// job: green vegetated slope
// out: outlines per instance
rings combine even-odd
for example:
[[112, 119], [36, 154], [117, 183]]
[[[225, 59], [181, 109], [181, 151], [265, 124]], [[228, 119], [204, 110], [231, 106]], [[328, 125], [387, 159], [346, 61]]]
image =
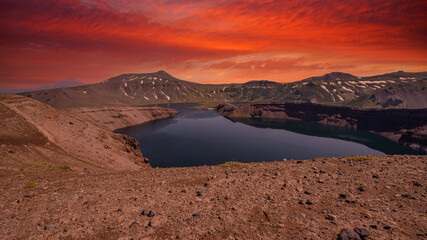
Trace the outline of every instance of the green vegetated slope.
[[125, 74], [114, 77], [100, 83], [75, 87], [54, 89], [25, 93], [23, 95], [60, 108], [69, 107], [99, 105], [145, 105], [165, 103], [206, 102], [307, 102], [371, 108], [427, 108], [427, 72], [414, 73], [398, 72], [369, 77], [360, 78], [350, 74], [335, 72], [290, 83], [280, 83], [269, 81], [251, 81], [246, 83], [230, 84], [201, 84], [178, 79], [163, 71], [153, 73]]

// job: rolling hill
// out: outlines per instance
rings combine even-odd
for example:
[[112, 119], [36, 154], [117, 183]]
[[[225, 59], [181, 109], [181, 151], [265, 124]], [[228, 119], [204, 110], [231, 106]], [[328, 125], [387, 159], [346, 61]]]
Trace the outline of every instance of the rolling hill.
[[370, 108], [427, 108], [427, 72], [414, 73], [398, 72], [375, 76], [360, 78], [350, 74], [335, 72], [290, 83], [280, 83], [269, 81], [251, 81], [246, 83], [230, 84], [201, 84], [178, 79], [163, 71], [159, 71], [154, 73], [124, 74], [111, 78], [100, 83], [67, 88], [61, 88], [22, 93], [22, 95], [32, 98], [55, 107], [60, 108], [105, 105], [147, 105], [165, 103], [204, 102], [306, 102]]
[[0, 89], [0, 93], [7, 93], [11, 94], [18, 93], [34, 91], [46, 90], [47, 89], [60, 88], [73, 87], [78, 86], [86, 84], [85, 83], [78, 81], [73, 78], [70, 78], [66, 79], [51, 85], [44, 85], [40, 87], [36, 88], [26, 89]]

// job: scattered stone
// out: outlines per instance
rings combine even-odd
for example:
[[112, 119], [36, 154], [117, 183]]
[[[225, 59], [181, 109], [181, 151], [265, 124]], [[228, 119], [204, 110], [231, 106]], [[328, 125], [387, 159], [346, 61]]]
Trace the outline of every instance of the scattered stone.
[[202, 192], [198, 191], [196, 192], [196, 196], [202, 196]]
[[205, 183], [204, 186], [204, 187], [208, 187], [209, 185], [209, 183]]
[[339, 198], [344, 199], [345, 199], [349, 196], [346, 194], [339, 194]]
[[298, 203], [302, 205], [304, 204], [303, 200], [299, 200], [299, 202]]
[[343, 229], [340, 233], [337, 239], [338, 240], [361, 240], [360, 236], [354, 231], [349, 229]]
[[326, 173], [326, 171], [322, 169], [320, 169], [319, 172], [322, 173]]
[[131, 228], [136, 225], [137, 225], [137, 221], [136, 223], [135, 221], [131, 223], [129, 227], [130, 228]]
[[86, 200], [83, 204], [87, 205], [88, 204], [90, 203], [90, 200]]
[[141, 215], [145, 216], [152, 217], [156, 214], [151, 210], [144, 209], [141, 213]]
[[307, 200], [306, 203], [308, 205], [312, 205], [313, 204], [311, 200]]
[[411, 194], [403, 194], [402, 197], [405, 198], [410, 198], [411, 196]]
[[417, 182], [416, 182], [414, 182], [414, 186], [421, 187], [423, 186], [419, 183]]
[[16, 153], [12, 150], [9, 150], [9, 153]]
[[195, 212], [194, 212], [192, 216], [195, 217], [200, 216], [202, 213], [202, 211], [197, 211]]
[[359, 191], [365, 191], [366, 189], [364, 185], [360, 185], [358, 188]]
[[391, 228], [391, 226], [387, 225], [386, 224], [383, 228], [387, 230], [390, 230]]
[[379, 178], [379, 175], [378, 174], [374, 174], [373, 173], [372, 178]]
[[53, 224], [50, 223], [48, 224], [44, 227], [44, 230], [49, 230], [57, 227]]
[[307, 191], [304, 191], [305, 194], [310, 195], [311, 195], [311, 192]]
[[337, 219], [337, 217], [335, 215], [329, 214], [325, 217], [328, 221], [329, 220], [333, 221]]
[[354, 204], [358, 202], [354, 199], [346, 199], [345, 202], [350, 204]]
[[155, 215], [153, 211], [150, 210], [147, 215], [149, 217], [153, 217]]
[[371, 228], [376, 229], [378, 228], [377, 225], [370, 225]]
[[362, 240], [368, 238], [370, 234], [370, 231], [369, 230], [364, 228], [360, 228], [356, 227], [354, 230], [361, 238]]

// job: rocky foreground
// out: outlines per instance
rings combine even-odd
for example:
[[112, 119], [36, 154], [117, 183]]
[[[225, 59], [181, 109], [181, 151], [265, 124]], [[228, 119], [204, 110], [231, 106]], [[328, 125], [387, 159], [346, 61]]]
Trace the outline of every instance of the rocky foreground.
[[0, 239], [337, 239], [340, 232], [355, 237], [342, 239], [391, 239], [427, 239], [426, 178], [427, 156], [367, 156], [365, 157], [321, 158], [303, 161], [292, 160], [280, 162], [243, 164], [228, 164], [221, 166], [158, 169], [144, 168], [140, 170], [114, 173], [79, 172], [72, 169], [46, 169], [0, 172]]

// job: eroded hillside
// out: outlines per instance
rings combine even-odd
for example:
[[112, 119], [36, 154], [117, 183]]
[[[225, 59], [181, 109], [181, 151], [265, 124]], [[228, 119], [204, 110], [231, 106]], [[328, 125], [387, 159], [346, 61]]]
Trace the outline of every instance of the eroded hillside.
[[152, 73], [130, 74], [120, 75], [96, 84], [67, 88], [54, 89], [27, 93], [23, 93], [23, 95], [40, 101], [55, 107], [63, 108], [70, 107], [116, 105], [146, 105], [164, 103], [203, 102], [266, 102], [270, 101], [287, 102], [305, 102], [373, 108], [427, 108], [427, 72], [414, 73], [398, 72], [376, 76], [359, 78], [350, 74], [335, 72], [290, 83], [280, 83], [268, 81], [251, 81], [246, 83], [230, 84], [201, 84], [180, 80], [163, 71]]
[[54, 171], [71, 168], [81, 171], [85, 169], [89, 171], [120, 170], [134, 170], [148, 166], [140, 151], [138, 142], [134, 139], [124, 135], [111, 133], [67, 112], [55, 109], [49, 106], [28, 98], [16, 95], [0, 94], [0, 110], [2, 118], [0, 122], [0, 168], [6, 170], [12, 170], [21, 169], [22, 171], [31, 170]]

